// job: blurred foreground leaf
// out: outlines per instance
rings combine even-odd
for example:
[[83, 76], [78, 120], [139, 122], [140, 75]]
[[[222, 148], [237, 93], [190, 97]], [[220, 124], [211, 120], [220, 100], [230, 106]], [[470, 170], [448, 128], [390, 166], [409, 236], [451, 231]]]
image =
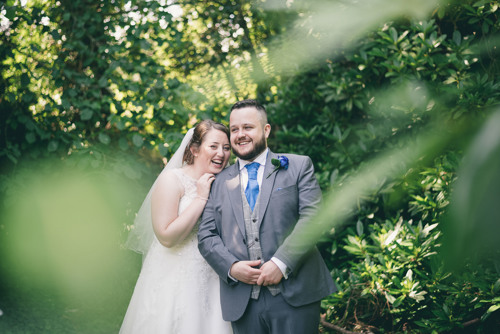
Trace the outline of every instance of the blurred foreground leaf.
[[456, 264], [463, 264], [463, 259], [467, 257], [482, 257], [497, 258], [500, 247], [500, 116], [500, 109], [489, 117], [472, 142], [466, 152], [463, 163], [458, 173], [459, 176], [452, 196], [450, 218], [445, 226], [445, 243], [451, 260]]
[[45, 287], [56, 290], [69, 300], [93, 298], [103, 290], [113, 273], [119, 270], [117, 266], [120, 255], [120, 235], [123, 212], [116, 204], [120, 199], [117, 195], [123, 189], [123, 185], [110, 183], [104, 175], [92, 174], [61, 168], [50, 175], [33, 169], [21, 176], [26, 182], [24, 187], [19, 185], [16, 191], [11, 192], [10, 205], [4, 214], [5, 228], [5, 244], [1, 247], [6, 251], [2, 256], [2, 261], [7, 260], [12, 270], [9, 274], [11, 279], [28, 279], [30, 285], [40, 288]]

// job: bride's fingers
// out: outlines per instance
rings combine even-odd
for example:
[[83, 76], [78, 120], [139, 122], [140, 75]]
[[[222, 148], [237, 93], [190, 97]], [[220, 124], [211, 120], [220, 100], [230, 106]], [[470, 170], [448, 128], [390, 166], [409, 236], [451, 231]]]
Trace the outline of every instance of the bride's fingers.
[[206, 173], [205, 173], [198, 179], [197, 184], [198, 190], [198, 194], [203, 197], [208, 197], [211, 185], [215, 178], [214, 174]]
[[206, 173], [202, 175], [200, 179], [207, 182], [211, 183], [215, 179], [215, 175], [210, 173]]

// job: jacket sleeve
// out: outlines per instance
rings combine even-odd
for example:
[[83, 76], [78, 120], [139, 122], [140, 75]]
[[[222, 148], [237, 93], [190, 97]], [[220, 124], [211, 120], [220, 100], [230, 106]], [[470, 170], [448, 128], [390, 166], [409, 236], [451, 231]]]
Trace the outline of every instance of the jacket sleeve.
[[217, 217], [216, 213], [217, 209], [217, 203], [221, 203], [224, 201], [221, 198], [223, 189], [221, 185], [217, 186], [216, 180], [212, 187], [210, 195], [203, 213], [199, 227], [198, 236], [198, 247], [201, 254], [222, 280], [229, 284], [234, 284], [234, 281], [228, 277], [229, 271], [233, 263], [240, 261], [234, 255], [230, 253], [228, 249], [224, 246], [218, 226], [221, 226], [217, 222]]

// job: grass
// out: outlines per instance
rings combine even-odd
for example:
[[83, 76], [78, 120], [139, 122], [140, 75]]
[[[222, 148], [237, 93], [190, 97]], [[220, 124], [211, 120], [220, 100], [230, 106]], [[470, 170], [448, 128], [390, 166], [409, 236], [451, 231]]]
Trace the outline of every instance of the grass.
[[66, 334], [75, 333], [118, 333], [140, 270], [141, 256], [124, 249], [120, 253], [118, 270], [114, 272], [95, 284], [95, 290], [84, 296], [69, 298], [55, 286], [39, 281], [36, 276], [17, 269], [6, 261], [0, 261], [0, 310], [4, 311], [0, 319], [0, 333], [9, 334], [49, 333], [54, 334], [62, 333]]

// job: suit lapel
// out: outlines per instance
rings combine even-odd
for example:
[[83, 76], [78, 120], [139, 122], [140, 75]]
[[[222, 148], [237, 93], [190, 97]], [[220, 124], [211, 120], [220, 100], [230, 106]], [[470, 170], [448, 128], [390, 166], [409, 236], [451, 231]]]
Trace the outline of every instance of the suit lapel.
[[226, 187], [229, 194], [230, 204], [233, 210], [234, 215], [236, 218], [236, 222], [238, 225], [243, 236], [246, 236], [244, 218], [243, 211], [243, 207], [240, 183], [239, 162], [231, 166], [230, 176], [226, 182]]
[[[268, 155], [266, 159], [266, 163], [262, 182], [260, 198], [259, 203], [260, 207], [259, 214], [259, 220], [258, 224], [260, 225], [267, 209], [272, 191], [277, 173], [276, 172], [272, 173], [275, 167], [271, 162], [272, 159], [277, 159], [277, 155], [269, 150]], [[268, 177], [266, 176], [271, 175]]]

